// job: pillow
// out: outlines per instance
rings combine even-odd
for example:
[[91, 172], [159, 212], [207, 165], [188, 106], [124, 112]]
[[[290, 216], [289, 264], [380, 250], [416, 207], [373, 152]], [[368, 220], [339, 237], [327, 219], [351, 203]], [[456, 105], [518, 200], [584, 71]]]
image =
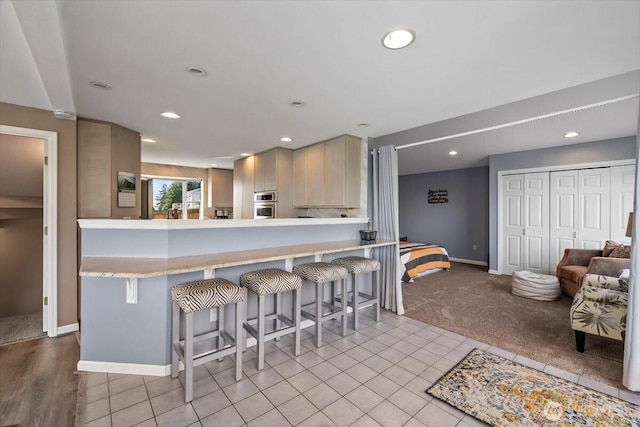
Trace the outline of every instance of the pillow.
[[603, 249], [603, 253], [602, 256], [604, 257], [608, 257], [614, 249], [621, 245], [621, 244], [614, 241], [608, 240], [607, 240]]
[[620, 244], [619, 246], [612, 250], [610, 254], [609, 253], [609, 257], [618, 258], [630, 258], [631, 245], [626, 245]]

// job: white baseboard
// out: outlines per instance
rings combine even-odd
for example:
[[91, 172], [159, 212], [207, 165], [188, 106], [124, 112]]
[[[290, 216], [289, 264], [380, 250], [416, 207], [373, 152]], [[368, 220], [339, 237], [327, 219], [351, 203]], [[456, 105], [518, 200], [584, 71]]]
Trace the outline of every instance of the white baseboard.
[[[130, 374], [156, 376], [168, 376], [171, 372], [171, 365], [155, 365], [139, 364], [111, 362], [89, 361], [80, 360], [77, 365], [77, 370], [81, 371], [105, 373]], [[312, 326], [316, 323], [310, 319], [301, 320], [301, 330]], [[247, 347], [255, 346], [257, 342], [255, 338], [249, 336], [247, 340]], [[180, 370], [184, 369], [182, 363], [180, 363]], [[351, 307], [348, 307], [348, 312], [352, 311]]]
[[465, 259], [457, 258], [450, 257], [449, 259], [452, 261], [469, 264], [483, 266], [488, 266], [488, 263], [486, 262], [474, 260]]
[[488, 273], [496, 275], [500, 275], [500, 273], [496, 270], [490, 269], [489, 268]]
[[61, 326], [57, 328], [57, 334], [60, 335], [66, 334], [78, 331], [79, 329], [79, 324], [77, 323]]
[[140, 375], [161, 376], [166, 376], [170, 374], [170, 365], [153, 365], [141, 364], [89, 361], [80, 360], [77, 365], [77, 370], [81, 371], [105, 373], [130, 374]]

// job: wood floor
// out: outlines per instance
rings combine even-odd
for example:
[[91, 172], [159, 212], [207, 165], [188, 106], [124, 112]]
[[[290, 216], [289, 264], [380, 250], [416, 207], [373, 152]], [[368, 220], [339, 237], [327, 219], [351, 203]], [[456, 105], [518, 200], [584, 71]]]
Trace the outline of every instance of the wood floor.
[[75, 420], [78, 382], [79, 376], [74, 373], [79, 359], [79, 346], [75, 336], [71, 334], [56, 338], [42, 338], [0, 346], [0, 426], [20, 425], [24, 427], [57, 426], [74, 426]]

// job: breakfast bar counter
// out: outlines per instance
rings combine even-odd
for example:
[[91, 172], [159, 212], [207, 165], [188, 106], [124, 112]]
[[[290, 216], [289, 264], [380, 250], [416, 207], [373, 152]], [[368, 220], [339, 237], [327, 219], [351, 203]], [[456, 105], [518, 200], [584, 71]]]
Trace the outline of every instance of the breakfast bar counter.
[[[335, 258], [348, 255], [375, 256], [375, 248], [398, 244], [389, 240], [361, 241], [359, 231], [367, 226], [368, 218], [238, 220], [123, 220], [83, 219], [78, 221], [81, 230], [80, 307], [81, 342], [79, 370], [99, 372], [130, 373], [149, 375], [168, 375], [170, 362], [171, 286], [189, 281], [218, 276], [238, 284], [239, 275], [248, 271], [266, 268], [280, 268], [290, 271], [295, 264], [313, 261], [330, 261]], [[206, 311], [195, 317], [195, 330], [209, 330], [214, 320]], [[314, 301], [314, 289], [303, 287], [302, 302]], [[257, 303], [250, 299], [247, 308], [249, 318], [255, 316]], [[233, 324], [233, 313], [229, 309], [224, 318]], [[285, 294], [283, 304], [288, 305]]]

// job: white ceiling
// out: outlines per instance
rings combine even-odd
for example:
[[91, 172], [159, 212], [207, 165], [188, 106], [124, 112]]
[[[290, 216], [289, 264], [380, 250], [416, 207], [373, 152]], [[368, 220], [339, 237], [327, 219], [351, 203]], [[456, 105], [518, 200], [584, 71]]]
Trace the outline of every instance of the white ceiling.
[[[456, 129], [454, 118], [512, 103], [529, 102], [534, 111], [540, 96], [640, 69], [640, 1], [294, 1], [72, 1], [0, 1], [0, 101], [36, 107], [72, 111], [79, 116], [114, 122], [158, 140], [156, 144], [143, 144], [143, 161], [209, 167], [212, 162], [226, 168], [243, 152], [254, 153], [279, 145], [295, 148], [345, 133], [375, 138], [431, 123], [448, 121], [447, 129]], [[490, 154], [561, 143], [557, 135], [567, 129], [562, 117], [539, 123], [457, 140], [461, 153], [456, 168], [478, 164]], [[570, 115], [582, 133], [580, 142], [636, 134], [638, 117], [636, 100]], [[404, 26], [416, 31], [416, 41], [406, 49], [393, 51], [382, 48], [381, 39], [388, 30]], [[414, 163], [401, 164], [401, 173], [435, 170], [443, 164], [417, 148], [404, 150]], [[207, 78], [190, 76], [184, 68], [193, 65], [207, 69]], [[545, 97], [544, 112], [558, 111], [553, 95]], [[183, 117], [175, 122], [161, 117], [159, 113], [170, 109]], [[93, 80], [112, 85], [112, 91], [99, 90], [88, 85]], [[303, 109], [288, 106], [294, 99], [305, 102]], [[294, 143], [279, 143], [280, 136], [294, 137]], [[601, 101], [610, 97], [604, 90], [598, 93]]]

